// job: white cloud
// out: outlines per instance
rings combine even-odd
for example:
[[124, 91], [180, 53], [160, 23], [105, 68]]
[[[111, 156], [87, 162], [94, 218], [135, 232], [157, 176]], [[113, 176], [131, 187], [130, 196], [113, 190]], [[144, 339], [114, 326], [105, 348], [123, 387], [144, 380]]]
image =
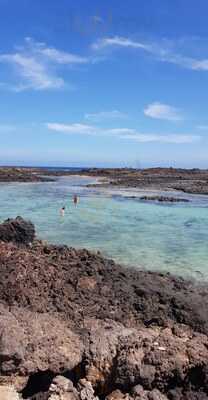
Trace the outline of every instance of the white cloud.
[[130, 47], [137, 48], [149, 51], [151, 51], [151, 47], [148, 45], [138, 42], [133, 41], [127, 38], [125, 38], [116, 36], [112, 38], [104, 38], [100, 39], [92, 45], [92, 48], [96, 50], [98, 50], [102, 49], [106, 47], [112, 46], [125, 47]]
[[154, 102], [154, 103], [148, 105], [144, 110], [144, 114], [147, 116], [152, 118], [165, 120], [172, 121], [178, 121], [182, 120], [182, 117], [179, 110], [176, 108], [169, 105], [158, 102]]
[[172, 54], [169, 52], [167, 52], [167, 53], [163, 55], [161, 54], [159, 58], [162, 61], [178, 65], [184, 68], [196, 71], [208, 71], [208, 59], [200, 60], [195, 59], [195, 58], [183, 56], [176, 54]]
[[11, 65], [14, 69], [17, 79], [21, 79], [20, 83], [10, 86], [17, 91], [22, 91], [28, 89], [40, 90], [53, 89], [59, 89], [65, 87], [65, 80], [57, 74], [57, 69], [60, 64], [65, 65], [83, 64], [89, 61], [86, 58], [59, 50], [52, 47], [48, 47], [45, 43], [36, 42], [30, 38], [26, 38], [23, 46], [19, 47], [12, 53], [4, 54], [0, 54], [0, 63], [5, 63]]
[[114, 135], [119, 135], [117, 136], [121, 137], [125, 135], [130, 135], [135, 133], [135, 130], [130, 128], [110, 128], [112, 129], [108, 129], [105, 131], [107, 134]]
[[162, 134], [140, 133], [134, 129], [128, 128], [118, 128], [104, 129], [99, 127], [77, 123], [72, 124], [52, 123], [46, 123], [46, 127], [50, 130], [62, 133], [69, 134], [89, 135], [106, 136], [111, 136], [132, 141], [145, 143], [152, 142], [170, 143], [179, 144], [192, 143], [200, 140], [200, 136], [195, 135], [175, 134], [168, 134], [164, 135]]
[[112, 110], [114, 111], [103, 111], [95, 113], [89, 113], [85, 114], [85, 119], [91, 120], [94, 121], [98, 121], [108, 119], [120, 119], [128, 117], [126, 116], [128, 115], [117, 110]]
[[53, 61], [56, 63], [61, 64], [84, 64], [88, 62], [89, 61], [87, 58], [76, 55], [58, 50], [54, 48], [49, 48], [43, 47], [45, 48], [40, 48], [39, 53], [40, 54], [46, 57], [46, 59]]
[[90, 46], [95, 50], [100, 50], [111, 47], [131, 48], [143, 50], [152, 55], [157, 59], [161, 61], [178, 65], [184, 68], [193, 70], [198, 71], [208, 71], [208, 59], [197, 59], [193, 57], [189, 57], [181, 55], [171, 50], [173, 49], [169, 47], [166, 41], [164, 41], [160, 44], [150, 43], [144, 43], [140, 41], [136, 41], [128, 38], [116, 36], [111, 38], [104, 38], [100, 39], [94, 43]]
[[16, 53], [17, 54], [8, 54], [0, 56], [0, 62], [6, 62], [16, 67], [16, 71], [20, 78], [22, 78], [22, 83], [18, 84], [19, 85], [14, 86], [14, 90], [19, 91], [31, 88], [37, 90], [41, 90], [55, 88], [55, 89], [60, 88], [64, 86], [64, 79], [51, 75], [48, 69], [45, 65], [38, 61], [34, 58], [28, 55], [27, 56]]
[[46, 125], [49, 130], [70, 134], [84, 134], [93, 135], [97, 133], [99, 128], [97, 128], [93, 126], [77, 123], [71, 124], [51, 123], [47, 123]]
[[201, 61], [196, 60], [192, 60], [192, 69], [195, 70], [207, 71], [208, 69], [208, 59], [203, 59], [205, 60], [199, 60]]
[[156, 142], [178, 144], [188, 144], [199, 141], [200, 140], [200, 136], [196, 135], [192, 135], [172, 134], [163, 135], [159, 134], [136, 134], [132, 135], [122, 136], [126, 139], [131, 139], [138, 142]]

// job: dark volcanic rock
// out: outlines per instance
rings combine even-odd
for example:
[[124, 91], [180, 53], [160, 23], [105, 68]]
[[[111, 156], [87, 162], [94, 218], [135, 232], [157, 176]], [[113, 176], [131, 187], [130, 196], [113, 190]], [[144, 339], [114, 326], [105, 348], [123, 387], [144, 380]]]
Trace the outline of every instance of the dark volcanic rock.
[[47, 172], [36, 168], [16, 167], [0, 167], [0, 182], [39, 182], [50, 181], [54, 180], [52, 179], [47, 176], [42, 176], [42, 173], [46, 173]]
[[59, 176], [77, 175], [92, 176], [102, 178], [98, 184], [93, 184], [92, 186], [104, 187], [109, 186], [149, 189], [164, 190], [179, 190], [188, 193], [208, 194], [208, 170], [172, 168], [150, 168], [144, 169], [122, 168], [109, 168], [103, 169], [94, 168], [81, 170], [55, 170], [35, 168], [0, 167], [0, 182], [32, 182], [51, 181], [55, 179]]
[[20, 217], [16, 217], [15, 219], [9, 219], [4, 222], [5, 223], [0, 224], [0, 241], [8, 242], [11, 241], [18, 243], [23, 243], [25, 244], [32, 243], [35, 237], [35, 229], [33, 224], [29, 221], [27, 221]]
[[187, 282], [181, 278], [176, 278], [168, 275], [130, 269], [125, 269], [120, 266], [96, 253], [92, 253], [86, 250], [77, 250], [63, 246], [45, 245], [35, 241], [32, 246], [28, 248], [18, 246], [13, 243], [1, 243], [0, 245], [0, 270], [1, 274], [0, 287], [0, 301], [12, 306], [17, 305], [38, 312], [59, 312], [72, 321], [77, 326], [82, 326], [86, 318], [95, 316], [100, 319], [110, 318], [127, 326], [140, 326], [143, 322], [147, 327], [153, 325], [168, 326], [173, 321], [189, 325], [194, 329], [204, 333], [208, 333], [208, 287], [199, 288], [190, 282]]
[[[98, 398], [110, 400], [197, 400], [208, 400], [208, 288], [169, 275], [123, 268], [97, 253], [60, 246], [49, 245], [37, 240], [29, 246], [19, 245], [25, 242], [25, 232], [21, 241], [14, 239], [20, 231], [14, 229], [15, 234], [7, 233], [6, 238], [14, 241], [0, 243], [0, 399], [61, 400], [94, 400]], [[0, 227], [13, 226], [11, 221], [19, 221], [21, 226], [25, 226], [25, 221], [19, 218], [7, 222]], [[14, 387], [19, 394], [10, 388]]]
[[126, 328], [120, 324], [112, 323], [111, 321], [105, 322], [90, 320], [88, 327], [90, 334], [90, 342], [89, 351], [86, 355], [87, 362], [86, 371], [86, 377], [95, 387], [98, 386], [100, 392], [105, 394], [105, 390], [113, 390], [118, 388], [125, 392], [139, 384], [147, 391], [151, 391], [157, 388], [163, 393], [167, 393], [174, 381], [176, 386], [180, 386], [186, 389], [197, 389], [197, 383], [197, 369], [202, 378], [204, 389], [208, 390], [206, 369], [206, 365], [208, 358], [208, 348], [207, 350], [208, 339], [206, 335], [198, 334], [194, 334], [191, 330], [186, 332], [182, 337], [175, 334], [172, 329], [155, 327], [151, 328]]

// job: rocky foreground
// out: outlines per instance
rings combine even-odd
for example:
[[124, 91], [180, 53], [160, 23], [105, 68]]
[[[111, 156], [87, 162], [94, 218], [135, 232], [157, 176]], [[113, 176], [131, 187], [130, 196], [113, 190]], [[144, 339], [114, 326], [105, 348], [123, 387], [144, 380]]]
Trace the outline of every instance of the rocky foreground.
[[32, 399], [37, 400], [162, 400], [197, 400], [208, 399], [208, 287], [204, 285], [200, 287], [170, 275], [125, 269], [97, 253], [60, 246], [55, 246], [36, 240], [34, 226], [19, 217], [14, 220], [9, 220], [0, 226], [0, 400]]

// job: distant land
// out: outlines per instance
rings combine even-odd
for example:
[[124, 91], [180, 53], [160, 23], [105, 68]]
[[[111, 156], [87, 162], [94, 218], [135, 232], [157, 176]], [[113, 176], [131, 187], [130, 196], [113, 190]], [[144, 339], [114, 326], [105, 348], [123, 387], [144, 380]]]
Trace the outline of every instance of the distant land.
[[181, 191], [185, 193], [200, 194], [208, 195], [208, 169], [204, 170], [196, 168], [191, 169], [173, 168], [148, 168], [144, 169], [122, 168], [92, 168], [42, 167], [20, 167], [0, 167], [0, 182], [41, 182], [54, 180], [59, 176], [77, 175], [84, 176], [91, 176], [100, 178], [99, 184], [95, 184], [92, 186], [107, 187], [122, 187], [157, 190], [170, 190]]

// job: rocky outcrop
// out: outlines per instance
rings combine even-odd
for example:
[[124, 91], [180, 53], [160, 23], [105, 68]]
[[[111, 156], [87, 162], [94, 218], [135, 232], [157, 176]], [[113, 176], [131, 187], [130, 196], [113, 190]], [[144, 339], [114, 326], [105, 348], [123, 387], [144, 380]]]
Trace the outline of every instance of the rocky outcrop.
[[35, 168], [19, 167], [0, 167], [0, 182], [40, 182], [51, 181], [52, 179], [47, 176], [48, 177], [41, 175], [46, 171], [39, 169]]
[[69, 324], [61, 319], [46, 313], [33, 313], [22, 308], [6, 308], [1, 305], [0, 312], [0, 372], [2, 375], [14, 374], [27, 377], [41, 371], [52, 371], [55, 375], [65, 370], [72, 370], [81, 362], [83, 353], [83, 344], [79, 337], [75, 333], [71, 331]]
[[204, 400], [208, 398], [208, 289], [206, 285], [200, 286], [169, 275], [125, 269], [97, 253], [60, 246], [54, 246], [35, 240], [29, 246], [15, 239], [12, 243], [0, 241], [0, 400], [7, 400], [105, 400]]
[[[207, 399], [208, 393], [208, 339], [206, 335], [196, 333], [184, 326], [175, 325], [173, 329], [156, 327], [152, 328], [127, 328], [111, 320], [101, 321], [94, 319], [86, 321], [85, 332], [82, 333], [83, 343], [65, 326], [65, 331], [61, 331], [59, 326], [60, 321], [54, 319], [51, 337], [55, 337], [54, 343], [50, 342], [50, 333], [48, 343], [42, 337], [42, 332], [34, 331], [34, 336], [30, 328], [32, 336], [28, 344], [27, 339], [21, 355], [22, 362], [18, 362], [13, 380], [13, 393], [18, 390], [20, 398], [38, 400], [97, 400], [102, 397], [109, 400], [126, 399], [162, 400], [171, 399], [177, 400], [184, 399]], [[11, 341], [12, 350], [8, 355], [7, 362], [13, 361], [13, 367], [17, 362], [16, 352], [20, 353], [18, 340], [15, 353], [11, 337], [8, 336], [7, 343]], [[25, 373], [29, 377], [22, 389], [18, 385], [18, 380]], [[8, 387], [8, 376], [12, 373], [7, 368], [7, 376], [3, 376]], [[71, 344], [67, 349], [66, 340]], [[61, 339], [65, 345], [60, 346]], [[42, 324], [37, 327], [42, 330]], [[63, 332], [64, 336], [60, 337]]]
[[105, 169], [93, 168], [91, 169], [79, 171], [79, 175], [86, 175], [93, 176], [104, 179], [106, 180], [92, 185], [99, 187], [121, 187], [146, 189], [157, 190], [179, 190], [187, 193], [208, 194], [208, 170], [172, 168], [150, 168], [144, 169], [122, 168], [109, 168]]
[[27, 221], [20, 217], [16, 217], [15, 219], [9, 219], [4, 222], [5, 223], [0, 224], [0, 241], [8, 242], [12, 241], [13, 242], [26, 244], [30, 243], [34, 240], [35, 236], [35, 229], [33, 224], [29, 221]]
[[179, 190], [187, 193], [208, 194], [208, 170], [172, 168], [150, 168], [144, 169], [122, 168], [95, 168], [79, 170], [81, 169], [63, 170], [42, 168], [29, 168], [7, 167], [0, 167], [0, 182], [33, 182], [52, 181], [59, 176], [77, 175], [77, 174], [85, 176], [94, 176], [100, 179], [98, 184], [94, 184], [91, 186], [106, 187], [112, 186], [121, 187], [163, 190]]
[[105, 394], [109, 391], [119, 388], [123, 393], [133, 391], [135, 394], [135, 388], [138, 384], [147, 392], [153, 392], [156, 388], [162, 393], [168, 393], [175, 387], [180, 387], [182, 392], [191, 391], [197, 391], [200, 384], [199, 375], [203, 382], [204, 389], [207, 393], [208, 387], [207, 379], [208, 341], [207, 336], [193, 333], [193, 331], [183, 326], [172, 328], [161, 328], [157, 327], [151, 328], [130, 329], [118, 324], [110, 322], [105, 322], [91, 321], [89, 352], [86, 359], [86, 377], [94, 386], [98, 388], [99, 393]]
[[192, 283], [169, 275], [131, 269], [125, 269], [120, 266], [96, 253], [92, 253], [87, 250], [78, 250], [64, 246], [54, 246], [35, 241], [31, 246], [26, 247], [11, 243], [0, 243], [0, 267], [1, 271], [0, 290], [0, 301], [11, 306], [25, 307], [29, 311], [58, 313], [66, 318], [77, 328], [83, 327], [85, 319], [96, 315], [98, 319], [110, 318], [127, 326], [136, 327], [144, 323], [147, 327], [156, 325], [163, 326], [171, 326], [173, 322], [188, 324], [194, 329], [203, 333], [208, 333], [208, 290], [207, 286], [198, 287]]

